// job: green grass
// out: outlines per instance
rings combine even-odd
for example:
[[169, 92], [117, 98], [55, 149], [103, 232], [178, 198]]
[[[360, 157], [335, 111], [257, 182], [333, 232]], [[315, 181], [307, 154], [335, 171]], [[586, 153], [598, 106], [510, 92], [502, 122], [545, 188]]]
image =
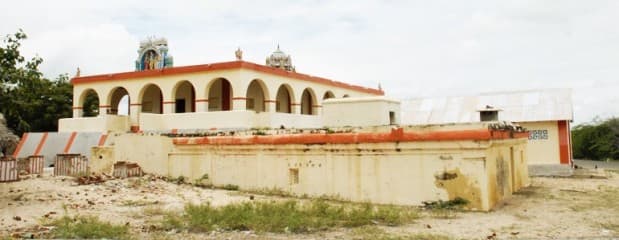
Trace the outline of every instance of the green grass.
[[417, 209], [392, 206], [376, 206], [369, 204], [334, 204], [318, 200], [307, 202], [303, 204], [293, 200], [281, 202], [248, 202], [232, 204], [221, 207], [214, 207], [209, 204], [194, 205], [187, 204], [182, 214], [165, 216], [162, 224], [164, 229], [169, 228], [186, 229], [192, 232], [207, 232], [215, 230], [231, 231], [236, 230], [251, 230], [259, 232], [273, 232], [280, 233], [284, 232], [303, 233], [321, 231], [336, 227], [357, 227], [371, 224], [398, 225], [411, 222], [419, 217]]
[[103, 238], [114, 239], [129, 239], [129, 227], [124, 225], [115, 225], [108, 222], [102, 222], [96, 217], [89, 217], [85, 216], [77, 217], [75, 219], [65, 216], [50, 222], [50, 225], [55, 227], [51, 232], [51, 238], [67, 238], [90, 239], [96, 238], [99, 239]]

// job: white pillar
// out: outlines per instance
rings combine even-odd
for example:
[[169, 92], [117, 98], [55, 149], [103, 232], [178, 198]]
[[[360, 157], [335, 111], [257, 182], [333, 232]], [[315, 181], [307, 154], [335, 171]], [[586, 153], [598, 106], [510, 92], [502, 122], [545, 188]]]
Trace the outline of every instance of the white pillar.
[[72, 107], [73, 112], [72, 115], [73, 118], [77, 118], [82, 117], [83, 110], [82, 107]]
[[139, 103], [131, 103], [129, 107], [130, 107], [129, 114], [131, 129], [132, 132], [136, 132], [140, 131], [139, 121], [139, 117], [141, 110], [141, 104]]
[[208, 99], [196, 99], [195, 105], [196, 109], [195, 108], [196, 112], [208, 112]]
[[265, 100], [265, 107], [269, 110], [265, 112], [269, 112], [273, 113], [276, 112], [276, 100]]
[[175, 101], [166, 100], [168, 101], [163, 101], [163, 114], [170, 114], [175, 113]]
[[233, 97], [232, 100], [232, 110], [235, 111], [242, 111], [246, 110], [246, 104], [247, 98], [245, 97]]
[[292, 103], [291, 106], [291, 113], [294, 114], [301, 114], [301, 104], [299, 103]]

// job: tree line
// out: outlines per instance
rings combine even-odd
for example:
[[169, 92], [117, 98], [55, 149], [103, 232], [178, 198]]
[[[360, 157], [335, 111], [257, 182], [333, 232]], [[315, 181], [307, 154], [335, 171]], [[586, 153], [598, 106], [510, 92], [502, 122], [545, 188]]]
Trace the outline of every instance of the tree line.
[[28, 37], [21, 29], [14, 34], [6, 35], [0, 47], [0, 111], [6, 119], [7, 127], [20, 137], [25, 132], [58, 131], [58, 119], [72, 116], [72, 86], [69, 82], [68, 74], [62, 74], [52, 80], [45, 78], [38, 68], [44, 60], [37, 56], [27, 61], [20, 51], [21, 41]]
[[604, 160], [609, 159], [619, 159], [619, 118], [611, 118], [604, 120], [597, 119], [590, 123], [581, 124], [576, 126], [572, 129], [572, 146], [574, 158], [579, 159]]

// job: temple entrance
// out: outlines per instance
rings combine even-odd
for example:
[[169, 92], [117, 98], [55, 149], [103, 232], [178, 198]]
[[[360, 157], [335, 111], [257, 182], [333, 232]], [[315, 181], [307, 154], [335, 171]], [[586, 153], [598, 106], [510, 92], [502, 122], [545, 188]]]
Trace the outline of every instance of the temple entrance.
[[259, 80], [253, 80], [250, 84], [247, 91], [246, 96], [246, 109], [249, 110], [253, 110], [257, 112], [262, 112], [267, 111], [265, 104], [265, 93], [264, 89]]
[[232, 88], [230, 83], [225, 79], [221, 78], [215, 80], [211, 85], [209, 89], [208, 96], [208, 111], [228, 111], [232, 109]]
[[175, 113], [195, 112], [195, 91], [192, 84], [187, 81], [183, 81], [177, 85], [174, 95], [175, 103]]
[[292, 113], [291, 100], [291, 96], [288, 85], [283, 85], [281, 86], [280, 86], [277, 93], [276, 102], [276, 112], [285, 113]]
[[142, 95], [141, 104], [141, 112], [148, 113], [152, 113], [161, 114], [163, 111], [162, 104], [163, 100], [162, 93], [160, 89], [157, 85], [149, 84], [145, 89]]
[[301, 100], [301, 114], [306, 115], [313, 115], [316, 113], [313, 111], [313, 107], [316, 101], [314, 99], [313, 93], [311, 89], [307, 88], [303, 91], [303, 92]]
[[108, 114], [115, 115], [129, 115], [130, 113], [130, 98], [128, 92], [125, 88], [121, 87], [116, 87], [112, 92], [111, 97], [109, 103], [110, 108], [108, 112]]

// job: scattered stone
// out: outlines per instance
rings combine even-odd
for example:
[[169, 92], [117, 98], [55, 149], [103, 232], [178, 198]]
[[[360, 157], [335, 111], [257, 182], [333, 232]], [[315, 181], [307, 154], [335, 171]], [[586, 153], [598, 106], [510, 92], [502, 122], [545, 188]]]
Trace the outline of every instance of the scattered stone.
[[21, 221], [22, 220], [21, 217], [17, 216], [15, 216], [14, 215], [13, 220], [17, 221]]

